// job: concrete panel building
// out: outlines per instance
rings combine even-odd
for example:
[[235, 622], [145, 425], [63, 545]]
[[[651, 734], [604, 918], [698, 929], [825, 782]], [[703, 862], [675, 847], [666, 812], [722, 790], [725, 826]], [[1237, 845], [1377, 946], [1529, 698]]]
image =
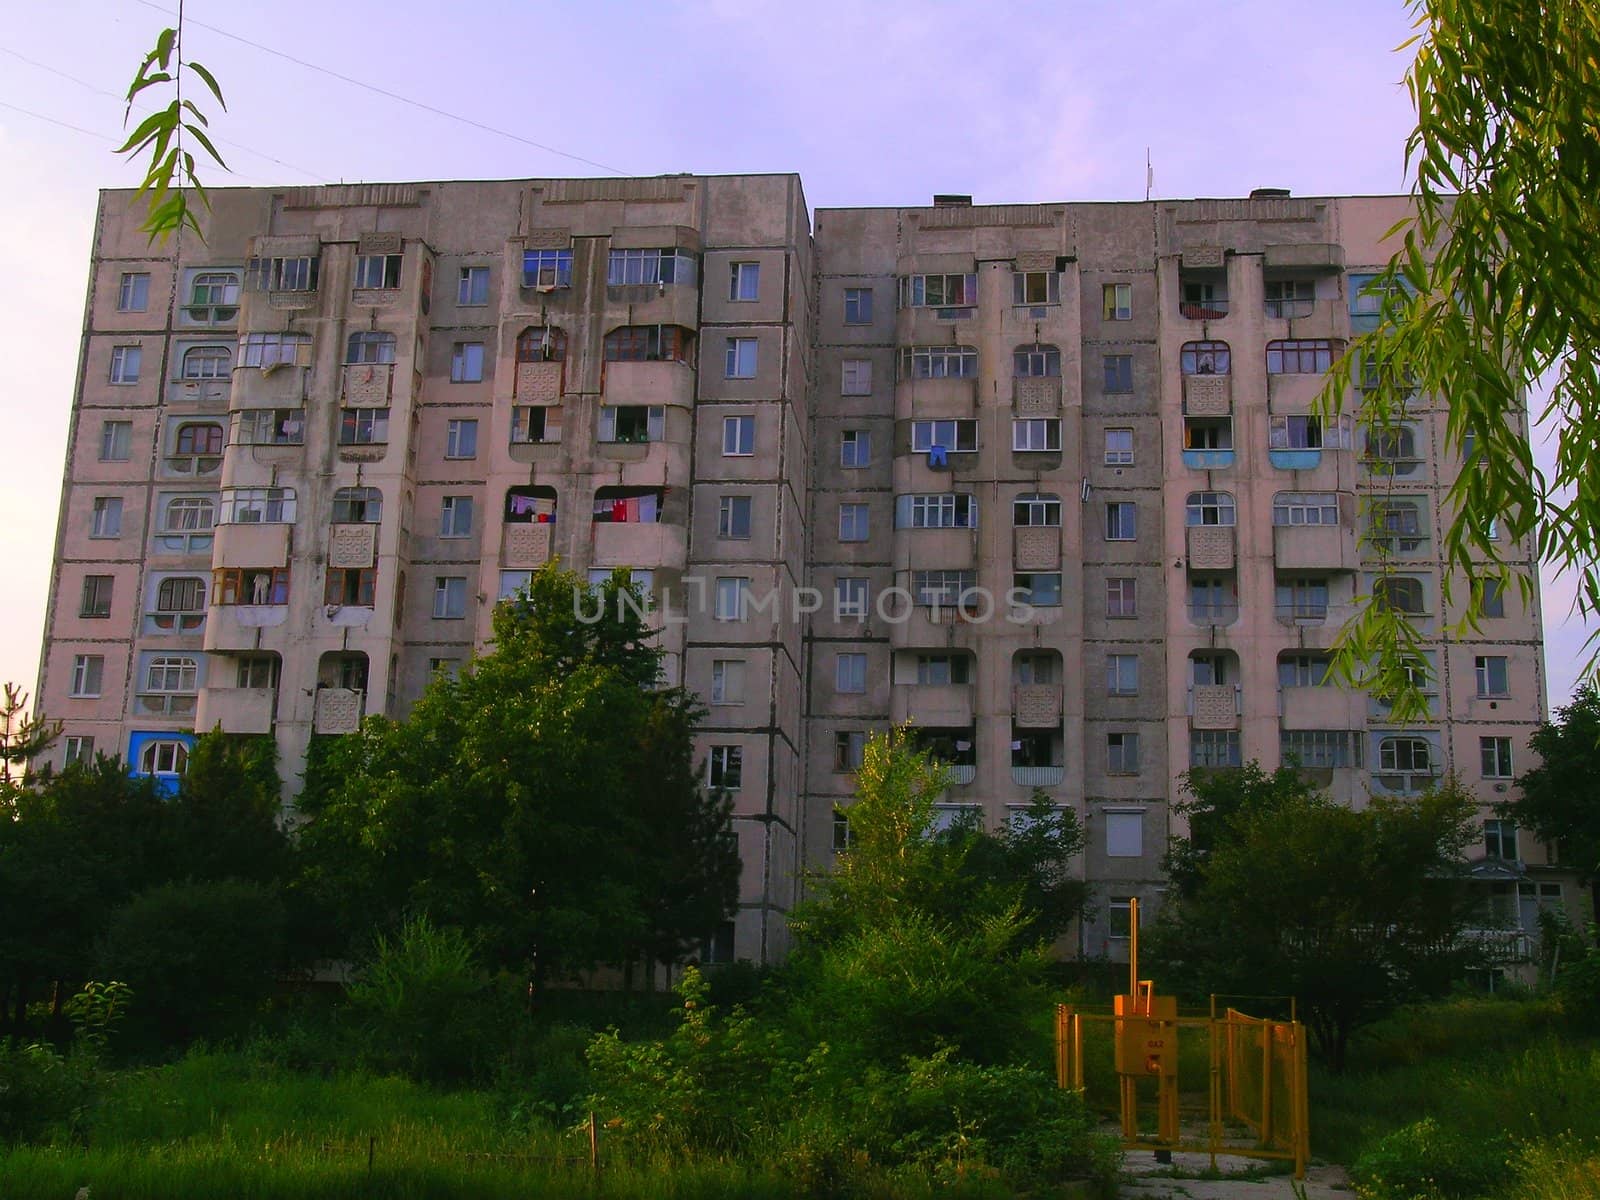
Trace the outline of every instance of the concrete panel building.
[[[1449, 770], [1482, 791], [1483, 877], [1517, 939], [1542, 907], [1580, 899], [1545, 847], [1494, 818], [1545, 710], [1539, 597], [1489, 596], [1477, 635], [1456, 636], [1441, 594], [1448, 486], [1463, 465], [1437, 398], [1419, 396], [1403, 431], [1378, 436], [1313, 409], [1327, 366], [1374, 307], [1360, 288], [1388, 257], [1382, 234], [1406, 212], [1404, 198], [1293, 198], [979, 206], [952, 196], [920, 209], [820, 209], [813, 229], [798, 177], [767, 175], [360, 185], [215, 191], [204, 237], [151, 248], [123, 191], [101, 196], [39, 691], [43, 709], [66, 723], [57, 763], [96, 751], [123, 755], [137, 772], [175, 778], [198, 729], [273, 734], [292, 782], [313, 736], [350, 732], [365, 713], [403, 714], [435, 671], [455, 669], [486, 641], [492, 607], [552, 556], [584, 575], [627, 566], [655, 598], [669, 678], [699, 692], [710, 712], [699, 739], [710, 783], [731, 792], [745, 868], [737, 920], [709, 936], [713, 955], [780, 958], [803, 875], [847, 847], [852, 773], [868, 733], [907, 719], [952, 772], [940, 809], [1004, 822], [1040, 790], [1084, 819], [1096, 911], [1077, 933], [1083, 955], [1124, 954], [1130, 897], [1158, 905], [1179, 777], [1192, 766], [1296, 761], [1347, 802], [1418, 791]], [[1400, 726], [1377, 699], [1321, 684], [1333, 635], [1372, 587], [1379, 549], [1403, 569], [1383, 590], [1424, 623], [1433, 689], [1429, 719]], [[1507, 556], [1536, 581], [1535, 547], [1519, 544]]]

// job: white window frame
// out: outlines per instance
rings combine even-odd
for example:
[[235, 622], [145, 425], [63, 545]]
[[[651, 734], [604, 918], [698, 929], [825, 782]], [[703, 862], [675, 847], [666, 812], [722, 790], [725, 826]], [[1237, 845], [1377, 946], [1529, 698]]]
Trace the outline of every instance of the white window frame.
[[108, 378], [109, 384], [121, 386], [138, 384], [142, 368], [142, 346], [138, 345], [125, 344], [112, 346]]
[[838, 539], [842, 543], [860, 543], [868, 541], [870, 537], [870, 505], [864, 502], [841, 502], [839, 506]]
[[759, 339], [752, 337], [729, 337], [726, 344], [725, 359], [725, 379], [755, 379], [759, 369]]
[[835, 653], [835, 692], [839, 694], [865, 694], [868, 662], [868, 655], [862, 652], [849, 651]]
[[723, 420], [722, 455], [726, 457], [746, 457], [754, 455], [755, 432], [755, 417], [752, 413], [743, 415], [725, 416]]
[[72, 671], [69, 687], [69, 695], [73, 698], [98, 698], [103, 694], [105, 658], [101, 655], [82, 654], [74, 656]]
[[840, 469], [861, 469], [871, 466], [871, 432], [866, 429], [846, 429], [841, 431], [840, 452]]
[[1105, 853], [1108, 858], [1142, 858], [1144, 853], [1144, 823], [1145, 809], [1104, 809], [1102, 813], [1105, 831]]
[[913, 420], [911, 434], [911, 448], [913, 453], [921, 454], [930, 452], [935, 446], [941, 447], [946, 454], [976, 453], [978, 449], [978, 420], [970, 418]]
[[730, 289], [728, 298], [730, 302], [756, 302], [759, 298], [760, 263], [756, 261], [735, 261], [730, 263]]
[[459, 268], [457, 307], [473, 307], [486, 306], [489, 302], [489, 291], [491, 279], [491, 268], [487, 265], [467, 265]]
[[866, 396], [872, 393], [872, 363], [870, 359], [846, 359], [841, 362], [841, 379], [840, 390], [842, 396]]
[[449, 459], [471, 460], [477, 457], [478, 420], [473, 417], [447, 420], [447, 437], [444, 458]]
[[435, 576], [433, 610], [432, 615], [434, 619], [445, 619], [452, 620], [465, 618], [467, 605], [467, 580], [465, 576]]
[[457, 539], [470, 537], [473, 533], [474, 513], [474, 498], [470, 495], [453, 494], [441, 496], [440, 523], [439, 535], [441, 539]]
[[725, 539], [736, 540], [750, 540], [753, 534], [753, 499], [750, 495], [728, 494], [719, 496], [717, 537]]
[[718, 577], [715, 581], [713, 618], [719, 621], [744, 621], [748, 614], [750, 577]]
[[144, 312], [148, 310], [150, 276], [149, 272], [123, 272], [120, 278], [118, 295], [117, 312]]
[[450, 377], [450, 383], [478, 383], [483, 381], [486, 355], [485, 344], [481, 341], [468, 341], [453, 342]]
[[120, 537], [124, 505], [124, 498], [116, 496], [95, 496], [92, 505], [90, 537], [96, 539], [114, 539]]
[[744, 704], [744, 686], [745, 662], [740, 659], [715, 659], [712, 663], [710, 697], [709, 703], [714, 706], [738, 706]]
[[1013, 420], [1013, 451], [1018, 452], [1059, 452], [1061, 448], [1061, 421], [1057, 418], [1018, 418]]

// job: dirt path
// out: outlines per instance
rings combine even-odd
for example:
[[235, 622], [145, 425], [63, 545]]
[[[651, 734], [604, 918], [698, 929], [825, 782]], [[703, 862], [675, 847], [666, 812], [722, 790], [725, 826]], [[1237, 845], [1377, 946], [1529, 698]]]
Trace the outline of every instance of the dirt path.
[[[1256, 1160], [1218, 1154], [1215, 1174], [1207, 1153], [1175, 1152], [1171, 1165], [1158, 1164], [1150, 1151], [1128, 1151], [1119, 1196], [1128, 1200], [1296, 1200], [1295, 1182], [1289, 1174], [1266, 1174], [1266, 1170], [1280, 1170]], [[1343, 1167], [1313, 1163], [1303, 1183], [1305, 1200], [1355, 1200], [1355, 1196]]]

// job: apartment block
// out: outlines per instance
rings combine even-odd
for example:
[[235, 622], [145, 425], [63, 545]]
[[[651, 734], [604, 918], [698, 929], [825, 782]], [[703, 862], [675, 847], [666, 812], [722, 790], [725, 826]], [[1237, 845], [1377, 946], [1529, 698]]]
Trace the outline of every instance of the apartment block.
[[[745, 868], [737, 920], [709, 935], [708, 953], [771, 960], [786, 950], [784, 916], [813, 870], [848, 848], [852, 778], [866, 735], [905, 720], [951, 771], [940, 813], [1014, 821], [1037, 791], [1078, 813], [1090, 835], [1079, 869], [1096, 897], [1075, 948], [1086, 956], [1124, 956], [1130, 897], [1157, 909], [1181, 775], [1193, 767], [1295, 762], [1345, 802], [1417, 792], [1448, 771], [1480, 790], [1485, 806], [1481, 876], [1521, 954], [1540, 907], [1580, 902], [1549, 848], [1495, 818], [1545, 708], [1538, 591], [1486, 597], [1478, 633], [1455, 631], [1468, 588], [1444, 602], [1441, 538], [1464, 448], [1446, 443], [1442, 400], [1418, 395], [1402, 430], [1374, 434], [1314, 406], [1328, 367], [1377, 306], [1361, 289], [1389, 255], [1383, 234], [1407, 211], [1404, 198], [1303, 198], [995, 205], [942, 196], [930, 208], [818, 210], [815, 229], [795, 175], [396, 184], [215, 191], [204, 240], [149, 246], [122, 191], [101, 196], [39, 694], [66, 729], [57, 762], [98, 751], [123, 755], [136, 771], [175, 780], [197, 729], [274, 734], [291, 792], [312, 737], [350, 732], [365, 713], [403, 714], [435, 671], [455, 670], [486, 642], [492, 608], [552, 556], [588, 576], [626, 566], [653, 596], [668, 672], [707, 702], [700, 744], [709, 783], [731, 793]], [[1429, 717], [1399, 725], [1378, 698], [1322, 684], [1334, 634], [1374, 585], [1426, 631]], [[1535, 547], [1517, 544], [1507, 556], [1536, 582]], [[1380, 551], [1402, 569], [1375, 585]]]

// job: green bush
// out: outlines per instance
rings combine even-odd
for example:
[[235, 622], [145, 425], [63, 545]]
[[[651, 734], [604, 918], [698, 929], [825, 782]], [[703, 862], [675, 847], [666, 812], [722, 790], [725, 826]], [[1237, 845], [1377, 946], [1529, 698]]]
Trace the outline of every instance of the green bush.
[[285, 917], [282, 903], [274, 889], [256, 882], [230, 881], [170, 883], [142, 892], [114, 913], [95, 951], [102, 976], [126, 981], [135, 993], [127, 1024], [130, 1032], [168, 1044], [183, 1043], [197, 1036], [230, 1033], [249, 1020], [273, 986], [282, 967]]
[[1556, 981], [1557, 990], [1564, 1010], [1580, 1025], [1589, 1030], [1600, 1031], [1600, 927], [1589, 926], [1589, 943], [1582, 957], [1572, 959], [1560, 966]]
[[48, 1046], [35, 1044], [8, 1047], [0, 1042], [0, 1142], [48, 1141], [78, 1134], [95, 1093], [95, 1077], [92, 1065], [84, 1058], [66, 1058]]
[[1361, 1195], [1369, 1200], [1470, 1200], [1496, 1192], [1508, 1177], [1509, 1144], [1502, 1137], [1469, 1137], [1429, 1117], [1388, 1134], [1359, 1157], [1350, 1171]]
[[431, 1082], [455, 1082], [484, 1074], [495, 1057], [494, 1032], [515, 1018], [503, 995], [497, 995], [478, 960], [472, 941], [456, 927], [436, 926], [424, 916], [408, 920], [393, 938], [379, 936], [371, 958], [362, 965], [349, 993], [355, 1012], [369, 1034], [368, 1052], [374, 1066]]

